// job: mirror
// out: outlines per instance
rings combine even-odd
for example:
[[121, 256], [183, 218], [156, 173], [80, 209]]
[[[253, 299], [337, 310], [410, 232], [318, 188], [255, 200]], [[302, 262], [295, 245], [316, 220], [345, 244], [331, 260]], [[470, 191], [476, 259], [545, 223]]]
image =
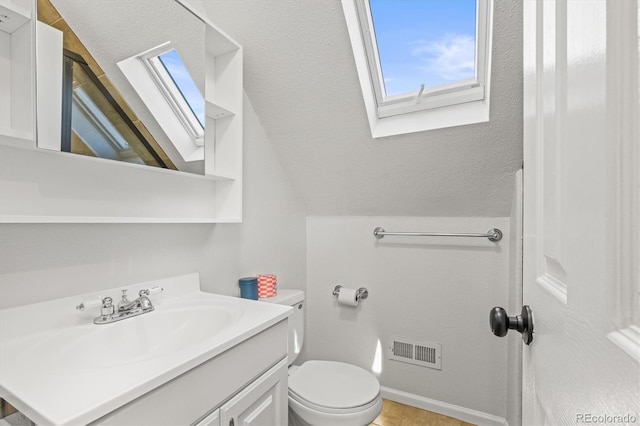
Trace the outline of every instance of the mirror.
[[[39, 148], [50, 149], [200, 174], [204, 174], [204, 120], [200, 118], [204, 111], [205, 75], [205, 24], [174, 0], [146, 0], [124, 1], [102, 0], [38, 0], [38, 18], [36, 52], [37, 76], [37, 144]], [[175, 65], [181, 61], [192, 80], [190, 89], [180, 84], [186, 73]], [[200, 100], [192, 100], [190, 94], [199, 91]]]

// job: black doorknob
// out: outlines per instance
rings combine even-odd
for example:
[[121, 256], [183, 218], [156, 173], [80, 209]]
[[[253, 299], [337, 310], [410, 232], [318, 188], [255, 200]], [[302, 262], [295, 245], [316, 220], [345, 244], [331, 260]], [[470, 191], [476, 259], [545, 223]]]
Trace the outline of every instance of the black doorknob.
[[524, 305], [520, 315], [510, 317], [504, 309], [500, 307], [494, 307], [490, 312], [489, 322], [493, 334], [499, 337], [505, 337], [509, 329], [516, 330], [522, 334], [523, 342], [528, 345], [533, 341], [533, 330], [534, 326], [532, 309], [528, 305]]

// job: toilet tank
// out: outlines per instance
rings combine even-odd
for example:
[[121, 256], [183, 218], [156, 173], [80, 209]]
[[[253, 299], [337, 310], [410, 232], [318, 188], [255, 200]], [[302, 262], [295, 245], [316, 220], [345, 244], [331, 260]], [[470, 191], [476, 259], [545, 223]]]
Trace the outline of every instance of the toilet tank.
[[290, 289], [278, 289], [277, 296], [259, 299], [262, 301], [284, 305], [293, 307], [294, 311], [288, 319], [288, 364], [291, 365], [299, 355], [304, 339], [304, 301], [305, 295], [303, 291]]

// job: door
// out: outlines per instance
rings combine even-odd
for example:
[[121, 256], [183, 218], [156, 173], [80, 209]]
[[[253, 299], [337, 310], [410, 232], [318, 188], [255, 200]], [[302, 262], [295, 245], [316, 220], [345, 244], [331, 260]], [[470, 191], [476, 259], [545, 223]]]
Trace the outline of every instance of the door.
[[206, 418], [197, 423], [195, 426], [220, 426], [220, 418], [219, 414], [220, 410], [218, 409], [213, 412], [214, 413], [209, 414]]
[[285, 358], [253, 382], [220, 408], [220, 426], [270, 426], [287, 425], [288, 417], [287, 359]]
[[531, 306], [535, 318], [534, 341], [523, 349], [523, 425], [549, 425], [595, 423], [640, 423], [640, 340], [638, 331], [639, 231], [638, 186], [639, 182], [638, 81], [638, 1], [537, 0], [524, 2], [524, 179], [523, 292], [524, 304]]

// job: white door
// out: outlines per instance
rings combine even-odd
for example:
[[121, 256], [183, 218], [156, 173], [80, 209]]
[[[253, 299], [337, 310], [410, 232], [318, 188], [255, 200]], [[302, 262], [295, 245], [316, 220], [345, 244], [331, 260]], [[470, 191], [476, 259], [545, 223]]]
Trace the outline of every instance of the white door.
[[523, 425], [535, 425], [640, 423], [640, 335], [638, 327], [640, 211], [638, 207], [639, 175], [638, 4], [637, 0], [539, 0], [524, 2], [524, 290], [524, 304], [531, 307], [535, 320], [534, 341], [523, 349]]
[[220, 410], [218, 409], [209, 415], [204, 419], [197, 423], [195, 426], [220, 426]]
[[279, 426], [287, 424], [288, 418], [287, 360], [286, 358], [253, 382], [220, 408], [220, 426]]

